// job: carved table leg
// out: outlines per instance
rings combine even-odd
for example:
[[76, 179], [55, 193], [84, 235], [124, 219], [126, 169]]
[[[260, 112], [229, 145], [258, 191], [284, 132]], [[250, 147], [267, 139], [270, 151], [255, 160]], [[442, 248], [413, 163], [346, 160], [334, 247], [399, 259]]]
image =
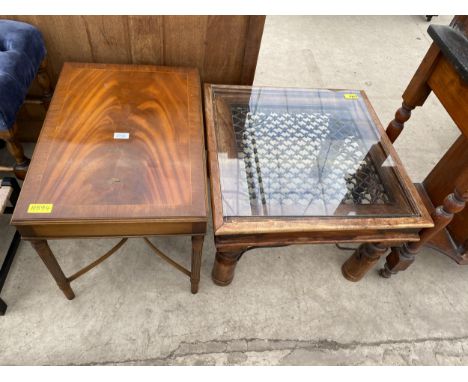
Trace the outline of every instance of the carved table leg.
[[453, 218], [454, 214], [463, 210], [468, 199], [468, 171], [457, 179], [457, 184], [453, 193], [448, 195], [444, 200], [443, 205], [437, 207], [431, 215], [434, 222], [434, 227], [421, 230], [420, 235], [420, 241], [416, 242], [406, 243], [400, 248], [392, 248], [392, 252], [388, 255], [384, 267], [380, 272], [381, 277], [389, 278], [390, 276], [408, 268], [414, 260], [414, 255], [419, 252], [420, 248], [434, 236], [447, 226]]
[[65, 295], [67, 299], [71, 300], [76, 296], [70, 286], [70, 282], [69, 281], [64, 274], [51, 250], [46, 240], [31, 240], [31, 244], [38, 254], [44, 263], [55, 280], [57, 284], [62, 291]]
[[217, 251], [215, 261], [213, 266], [212, 275], [212, 279], [215, 284], [221, 286], [225, 286], [229, 285], [232, 281], [234, 276], [235, 268], [238, 261], [244, 252], [245, 251], [225, 252], [221, 252]]
[[50, 78], [47, 72], [47, 56], [41, 63], [37, 75], [37, 80], [39, 85], [42, 89], [42, 101], [46, 110], [48, 110], [51, 99], [53, 94], [51, 84]]
[[386, 262], [384, 266], [379, 273], [382, 277], [386, 278], [390, 278], [392, 275], [405, 270], [414, 262], [416, 252], [412, 252], [406, 243], [400, 247], [392, 247], [390, 254], [386, 258]]
[[191, 270], [191, 274], [190, 278], [191, 284], [191, 291], [194, 295], [198, 292], [200, 277], [200, 273], [202, 253], [204, 238], [203, 234], [196, 236], [192, 236], [192, 251]]
[[362, 279], [369, 270], [375, 265], [382, 255], [386, 253], [388, 249], [386, 246], [380, 243], [365, 243], [360, 245], [347, 261], [342, 265], [342, 273], [345, 278], [350, 281], [356, 282]]

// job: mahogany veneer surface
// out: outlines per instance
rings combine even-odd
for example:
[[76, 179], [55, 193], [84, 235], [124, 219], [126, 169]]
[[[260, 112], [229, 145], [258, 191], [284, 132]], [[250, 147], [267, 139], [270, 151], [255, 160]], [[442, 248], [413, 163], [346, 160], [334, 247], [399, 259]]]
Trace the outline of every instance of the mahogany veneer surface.
[[[197, 69], [160, 67], [154, 66], [65, 63], [59, 80], [12, 220], [13, 224], [90, 221], [141, 220], [206, 221], [207, 207], [203, 130], [200, 82]], [[28, 205], [39, 204], [53, 204], [51, 213], [28, 213]], [[115, 139], [115, 133], [128, 133], [128, 139]]]

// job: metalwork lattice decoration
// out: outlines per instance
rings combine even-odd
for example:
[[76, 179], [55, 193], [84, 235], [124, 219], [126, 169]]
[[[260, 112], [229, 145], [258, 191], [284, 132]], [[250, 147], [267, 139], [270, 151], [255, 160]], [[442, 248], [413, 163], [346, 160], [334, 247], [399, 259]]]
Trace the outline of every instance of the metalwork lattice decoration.
[[309, 207], [317, 203], [327, 206], [343, 204], [387, 204], [389, 199], [378, 173], [355, 128], [350, 128], [349, 124], [335, 118], [330, 113], [303, 111], [287, 112], [263, 109], [253, 113], [245, 106], [232, 106], [232, 117], [237, 142], [238, 158], [244, 160], [249, 196], [253, 212], [261, 214], [262, 209], [269, 208], [269, 214], [274, 213], [273, 209], [283, 208], [306, 212]]

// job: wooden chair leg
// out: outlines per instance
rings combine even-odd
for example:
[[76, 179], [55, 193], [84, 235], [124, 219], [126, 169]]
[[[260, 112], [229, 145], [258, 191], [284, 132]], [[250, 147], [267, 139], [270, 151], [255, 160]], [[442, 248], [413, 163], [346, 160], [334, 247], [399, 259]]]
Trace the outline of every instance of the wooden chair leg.
[[386, 132], [392, 143], [397, 139], [404, 127], [404, 123], [409, 120], [411, 116], [411, 112], [416, 106], [411, 106], [403, 102], [401, 107], [397, 111], [395, 114], [395, 118], [391, 121], [387, 128]]
[[443, 205], [437, 207], [431, 216], [434, 222], [434, 227], [421, 230], [420, 235], [420, 241], [416, 242], [406, 243], [400, 248], [392, 248], [392, 252], [387, 256], [384, 268], [379, 272], [382, 277], [388, 278], [397, 273], [408, 268], [414, 261], [414, 255], [418, 253], [421, 247], [448, 225], [452, 220], [455, 214], [463, 210], [468, 200], [468, 170], [457, 179], [455, 190], [444, 199]]
[[404, 123], [408, 121], [411, 116], [411, 111], [418, 106], [422, 106], [431, 92], [431, 88], [427, 85], [427, 81], [431, 74], [438, 60], [440, 51], [436, 44], [432, 44], [406, 89], [403, 95], [403, 101], [402, 106], [396, 112], [394, 120], [391, 121], [387, 128], [386, 132], [392, 143], [397, 139], [404, 127]]
[[44, 263], [55, 280], [57, 284], [64, 294], [68, 300], [72, 300], [75, 296], [74, 292], [70, 286], [70, 282], [64, 274], [51, 250], [46, 240], [31, 240], [31, 244], [38, 254]]
[[191, 283], [191, 291], [194, 295], [198, 292], [200, 277], [201, 262], [204, 237], [203, 235], [198, 235], [196, 236], [192, 236], [192, 248], [191, 271], [190, 279]]
[[30, 159], [25, 156], [24, 151], [22, 145], [16, 137], [17, 126], [16, 125], [12, 127], [8, 137], [3, 138], [6, 142], [7, 148], [10, 154], [14, 157], [15, 161], [14, 170], [15, 176], [19, 179], [24, 179], [30, 162]]
[[42, 88], [42, 99], [45, 109], [48, 110], [52, 96], [53, 92], [52, 90], [50, 78], [47, 71], [47, 62], [48, 64], [47, 57], [41, 62], [37, 75], [38, 85]]

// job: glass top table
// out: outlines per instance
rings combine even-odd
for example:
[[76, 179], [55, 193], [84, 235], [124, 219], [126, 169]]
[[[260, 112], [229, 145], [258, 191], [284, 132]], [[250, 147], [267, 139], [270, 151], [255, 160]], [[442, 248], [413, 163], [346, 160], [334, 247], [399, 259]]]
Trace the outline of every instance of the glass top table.
[[391, 143], [363, 91], [346, 90], [274, 88], [206, 84], [204, 89], [209, 171], [216, 256], [211, 276], [216, 285], [228, 285], [233, 280], [236, 264], [245, 252], [258, 247], [276, 247], [297, 244], [342, 243], [359, 243], [360, 245], [342, 267], [342, 273], [348, 280], [357, 281], [371, 268], [386, 251], [388, 247], [419, 240], [419, 230], [434, 225], [418, 192], [406, 173]]
[[214, 88], [213, 107], [217, 115], [216, 128], [219, 167], [224, 216], [357, 216], [383, 214], [410, 216], [416, 214], [400, 185], [399, 175], [392, 157], [386, 153], [379, 133], [367, 109], [364, 99], [358, 91], [308, 90], [256, 88], [246, 90]]
[[217, 176], [212, 187], [213, 198], [219, 201], [216, 213], [222, 215], [223, 221], [270, 218], [268, 219], [285, 219], [322, 217], [351, 218], [416, 218], [422, 215], [413, 185], [409, 180], [380, 124], [364, 92], [351, 90], [301, 89], [207, 85], [207, 104], [208, 146], [211, 164]]

